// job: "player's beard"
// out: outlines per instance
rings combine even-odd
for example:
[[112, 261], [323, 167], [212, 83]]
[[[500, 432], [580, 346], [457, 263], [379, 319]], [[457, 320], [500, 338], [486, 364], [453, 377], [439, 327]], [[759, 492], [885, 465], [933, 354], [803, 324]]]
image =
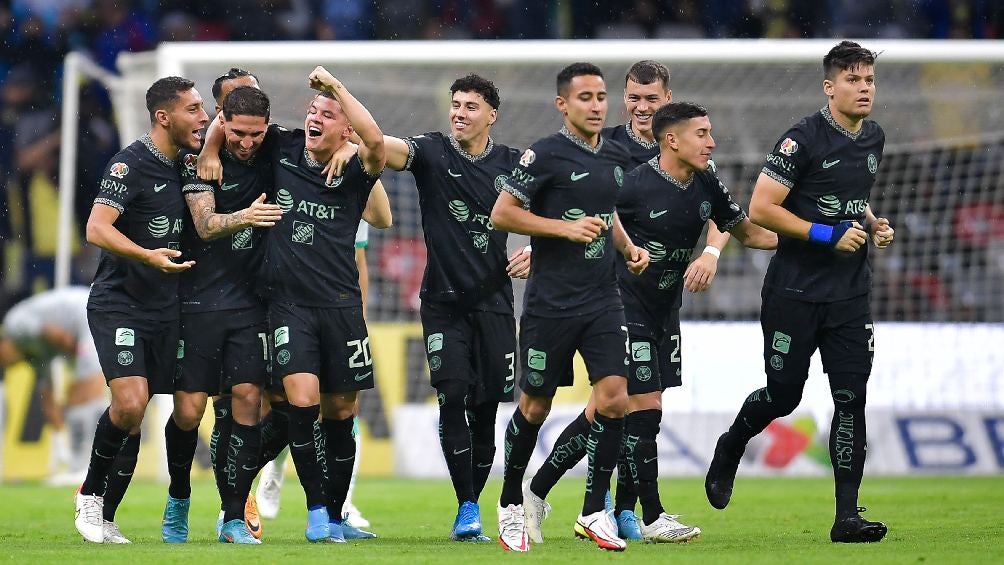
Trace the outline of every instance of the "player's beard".
[[180, 148], [196, 151], [201, 150], [202, 142], [201, 136], [197, 141], [193, 136], [193, 132], [197, 129], [194, 125], [184, 125], [176, 123], [171, 123], [169, 130], [170, 136], [173, 143]]

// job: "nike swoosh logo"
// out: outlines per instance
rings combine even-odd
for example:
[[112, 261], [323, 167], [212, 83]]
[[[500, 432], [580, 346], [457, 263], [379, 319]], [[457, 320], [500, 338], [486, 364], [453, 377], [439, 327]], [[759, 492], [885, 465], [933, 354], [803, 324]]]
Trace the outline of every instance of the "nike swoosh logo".
[[462, 175], [463, 174], [453, 173], [451, 169], [448, 169], [448, 174], [452, 177], [456, 178], [460, 178]]
[[605, 469], [601, 467], [599, 468], [600, 472], [611, 472], [613, 471], [612, 467], [611, 469]]
[[228, 184], [225, 183], [221, 185], [221, 190], [225, 191], [230, 190], [239, 186], [239, 183], [236, 183]]
[[158, 185], [156, 183], [153, 187], [153, 188], [155, 192], [159, 192], [167, 186], [166, 183]]
[[659, 457], [655, 457], [651, 458], [648, 458], [643, 460], [643, 463], [647, 464], [657, 460], [658, 458]]
[[126, 473], [122, 473], [124, 472], [120, 470], [117, 472], [118, 476], [125, 477], [129, 477], [133, 475], [133, 473], [132, 472]]
[[503, 392], [507, 394], [508, 393], [514, 390], [514, 384], [509, 384], [504, 387]]
[[298, 168], [298, 165], [294, 164], [287, 159], [289, 158], [283, 157], [280, 161], [281, 164], [294, 168]]
[[581, 173], [576, 173], [572, 172], [570, 176], [570, 180], [574, 182], [586, 177], [590, 174], [589, 172]]
[[664, 210], [657, 212], [653, 210], [652, 212], [651, 210], [649, 215], [651, 219], [655, 219], [667, 213], [668, 211], [669, 210]]
[[469, 449], [471, 448], [466, 448], [462, 450], [454, 450], [453, 453], [455, 455], [459, 455], [464, 453], [471, 450]]
[[355, 455], [345, 458], [335, 457], [335, 461], [338, 462], [346, 462], [351, 461], [355, 459]]
[[260, 529], [260, 524], [256, 521], [254, 522], [246, 520], [245, 524], [249, 531], [252, 533], [258, 532]]
[[242, 465], [242, 469], [248, 471], [257, 471], [258, 469], [258, 467], [257, 466], [251, 467], [247, 467], [246, 465]]
[[371, 375], [372, 375], [372, 371], [362, 374], [356, 374], [354, 377], [355, 381], [360, 381], [364, 380]]
[[490, 463], [486, 464], [478, 463], [477, 466], [479, 468], [488, 468], [492, 467], [492, 464]]
[[822, 167], [823, 169], [827, 169], [839, 163], [841, 159], [838, 159], [831, 162], [828, 162], [824, 160], [822, 163]]
[[296, 448], [301, 448], [313, 445], [313, 442], [307, 442], [302, 444], [298, 444], [294, 442], [291, 442], [291, 447]]

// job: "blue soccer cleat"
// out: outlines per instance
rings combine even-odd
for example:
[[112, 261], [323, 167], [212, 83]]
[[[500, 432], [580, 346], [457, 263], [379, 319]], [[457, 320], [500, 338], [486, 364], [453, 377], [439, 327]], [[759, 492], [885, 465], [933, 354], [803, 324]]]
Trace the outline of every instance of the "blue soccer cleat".
[[321, 507], [313, 510], [308, 510], [307, 519], [307, 527], [305, 531], [305, 536], [308, 541], [312, 542], [328, 542], [331, 532], [329, 525], [328, 513], [326, 508]]
[[605, 494], [604, 501], [604, 511], [608, 513], [614, 513], [614, 505], [612, 496], [610, 490], [608, 489]]
[[354, 526], [348, 521], [348, 514], [344, 513], [341, 521], [331, 523], [332, 532], [334, 532], [336, 524], [342, 535], [342, 541], [349, 540], [353, 540], [372, 539], [378, 537], [375, 533], [364, 530]]
[[640, 540], [643, 538], [638, 518], [634, 511], [630, 510], [625, 510], [616, 515], [616, 519], [619, 535], [622, 539], [629, 540]]
[[188, 523], [188, 518], [190, 506], [190, 498], [184, 499], [176, 499], [168, 495], [162, 521], [162, 540], [166, 543], [183, 543], [187, 542], [189, 532]]
[[482, 531], [482, 526], [480, 518], [480, 510], [477, 503], [469, 501], [465, 501], [459, 508], [451, 530], [450, 539], [456, 541], [469, 541], [468, 538], [472, 538], [481, 535]]
[[222, 526], [221, 532], [218, 538], [219, 542], [223, 543], [246, 544], [253, 545], [263, 543], [253, 536], [247, 529], [243, 519], [235, 519], [227, 522]]

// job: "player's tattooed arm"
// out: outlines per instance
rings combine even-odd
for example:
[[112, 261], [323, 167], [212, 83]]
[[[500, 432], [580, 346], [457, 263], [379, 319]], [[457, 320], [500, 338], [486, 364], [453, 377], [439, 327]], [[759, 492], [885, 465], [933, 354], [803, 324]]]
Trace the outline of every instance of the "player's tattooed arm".
[[223, 115], [221, 112], [216, 119], [211, 121], [207, 129], [203, 147], [198, 157], [197, 166], [197, 173], [200, 178], [207, 181], [222, 181], [223, 170], [222, 163], [219, 157], [219, 152], [223, 144], [225, 137], [222, 125]]
[[640, 275], [648, 266], [650, 259], [648, 251], [642, 247], [635, 246], [630, 237], [624, 229], [616, 212], [613, 218], [612, 232], [615, 248], [624, 256], [629, 271], [636, 275]]
[[116, 255], [144, 263], [165, 273], [177, 273], [188, 269], [195, 265], [195, 261], [186, 261], [179, 263], [172, 261], [182, 255], [181, 251], [167, 248], [149, 249], [141, 247], [116, 228], [114, 224], [120, 214], [118, 209], [102, 203], [95, 203], [92, 209], [86, 225], [86, 238], [88, 242]]
[[208, 241], [229, 235], [249, 227], [273, 227], [281, 218], [281, 210], [278, 205], [264, 203], [266, 194], [261, 194], [249, 207], [229, 214], [220, 214], [215, 212], [215, 198], [210, 191], [185, 193], [185, 198], [191, 214], [196, 231], [201, 239]]

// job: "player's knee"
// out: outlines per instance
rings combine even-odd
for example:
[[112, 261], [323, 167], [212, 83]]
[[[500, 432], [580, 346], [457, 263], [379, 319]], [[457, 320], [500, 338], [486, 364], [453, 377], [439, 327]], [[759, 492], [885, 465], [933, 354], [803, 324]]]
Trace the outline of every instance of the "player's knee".
[[134, 429], [142, 423], [144, 416], [147, 403], [146, 399], [135, 397], [129, 397], [127, 398], [113, 399], [112, 405], [110, 411], [110, 417], [114, 425], [122, 429]]
[[231, 406], [234, 418], [244, 425], [250, 425], [258, 421], [259, 417], [262, 398], [261, 390], [257, 385], [247, 383], [233, 386], [233, 393], [231, 401]]
[[436, 384], [437, 396], [437, 401], [441, 412], [454, 412], [466, 410], [469, 390], [467, 383], [456, 380], [447, 380]]
[[781, 417], [789, 415], [796, 409], [801, 401], [803, 388], [804, 384], [796, 384], [781, 383], [769, 380], [767, 387], [767, 397], [769, 401], [774, 408], [776, 417]]
[[519, 408], [525, 419], [532, 424], [537, 425], [542, 424], [546, 419], [550, 411], [552, 399], [547, 397], [535, 397], [525, 393], [520, 397]]

